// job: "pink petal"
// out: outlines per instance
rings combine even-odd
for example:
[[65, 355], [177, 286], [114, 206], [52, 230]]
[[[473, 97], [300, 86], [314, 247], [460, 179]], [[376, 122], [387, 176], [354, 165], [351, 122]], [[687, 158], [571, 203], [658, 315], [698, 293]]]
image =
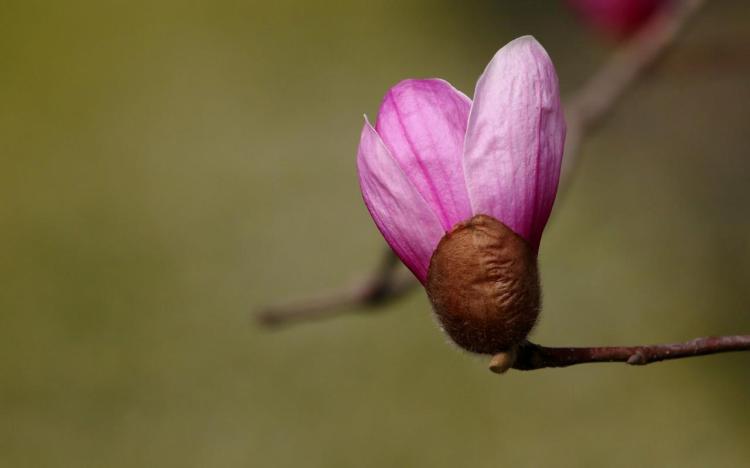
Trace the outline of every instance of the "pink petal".
[[444, 230], [448, 231], [457, 223], [470, 218], [471, 209], [463, 174], [462, 156], [467, 123], [471, 102], [468, 98], [445, 81], [437, 79], [405, 80], [390, 89], [380, 107], [376, 128], [383, 141], [406, 175], [438, 217]]
[[397, 162], [391, 155], [373, 127], [366, 121], [362, 131], [357, 160], [361, 191], [366, 205], [378, 228], [390, 246], [412, 272], [424, 284], [432, 254], [444, 232], [439, 220], [428, 204], [404, 173]]
[[560, 102], [557, 76], [553, 64], [543, 47], [531, 36], [525, 36], [511, 42], [497, 52], [478, 81], [468, 126], [464, 156], [464, 170], [473, 213], [490, 215], [503, 222], [537, 249], [556, 195], [565, 136], [565, 126]]

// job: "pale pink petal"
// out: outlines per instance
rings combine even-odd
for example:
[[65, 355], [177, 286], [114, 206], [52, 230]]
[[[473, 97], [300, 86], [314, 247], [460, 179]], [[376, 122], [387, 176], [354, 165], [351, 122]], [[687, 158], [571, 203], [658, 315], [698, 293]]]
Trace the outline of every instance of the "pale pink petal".
[[553, 64], [543, 47], [530, 35], [514, 40], [498, 51], [478, 81], [469, 120], [464, 153], [464, 167], [467, 186], [474, 214], [486, 214], [495, 217], [524, 238], [537, 249], [554, 201], [558, 184], [565, 134], [565, 126], [559, 97], [558, 80]]
[[457, 223], [469, 219], [471, 210], [463, 173], [462, 158], [466, 128], [471, 101], [445, 81], [437, 79], [405, 80], [390, 89], [381, 104], [376, 125], [377, 132], [408, 178], [431, 207], [439, 219], [444, 230], [448, 231]]
[[362, 131], [357, 160], [361, 191], [366, 205], [378, 228], [390, 246], [412, 272], [424, 284], [432, 253], [445, 232], [436, 215], [393, 158], [373, 127], [366, 121]]

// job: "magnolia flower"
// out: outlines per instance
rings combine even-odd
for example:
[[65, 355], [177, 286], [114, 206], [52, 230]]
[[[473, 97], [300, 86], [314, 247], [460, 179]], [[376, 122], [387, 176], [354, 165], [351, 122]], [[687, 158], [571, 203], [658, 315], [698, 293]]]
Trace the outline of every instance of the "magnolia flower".
[[511, 42], [497, 52], [477, 82], [473, 101], [441, 79], [404, 80], [390, 89], [382, 102], [375, 128], [365, 119], [356, 162], [364, 201], [377, 226], [393, 250], [424, 286], [443, 328], [458, 345], [472, 352], [494, 354], [512, 350], [526, 338], [537, 318], [540, 298], [536, 259], [541, 237], [556, 195], [564, 143], [565, 129], [555, 69], [546, 51], [532, 36], [524, 36]]
[[660, 7], [668, 2], [668, 0], [568, 0], [569, 4], [577, 11], [582, 18], [604, 33], [617, 38], [623, 38], [636, 30]]

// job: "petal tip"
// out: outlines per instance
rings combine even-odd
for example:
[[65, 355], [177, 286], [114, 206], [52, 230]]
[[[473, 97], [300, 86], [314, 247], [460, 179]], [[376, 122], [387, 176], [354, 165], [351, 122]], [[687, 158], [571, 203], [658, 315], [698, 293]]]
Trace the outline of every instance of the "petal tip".
[[542, 44], [532, 35], [526, 35], [515, 39], [506, 44], [501, 50], [512, 51], [527, 51], [532, 54], [539, 53], [543, 55], [548, 60], [550, 60], [549, 54]]

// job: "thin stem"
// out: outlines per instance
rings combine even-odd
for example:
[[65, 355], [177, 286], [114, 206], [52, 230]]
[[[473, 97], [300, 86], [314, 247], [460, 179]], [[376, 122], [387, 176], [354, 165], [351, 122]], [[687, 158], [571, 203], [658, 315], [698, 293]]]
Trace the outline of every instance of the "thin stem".
[[350, 312], [353, 307], [357, 307], [361, 310], [375, 310], [381, 306], [405, 295], [419, 285], [412, 275], [400, 267], [400, 260], [389, 250], [383, 254], [380, 264], [371, 277], [353, 283], [345, 288], [287, 304], [281, 304], [269, 307], [259, 311], [256, 315], [258, 322], [265, 326], [276, 327], [309, 320], [327, 318]]
[[533, 370], [545, 368], [564, 367], [580, 364], [610, 362], [622, 362], [632, 365], [644, 365], [661, 361], [737, 351], [750, 351], [750, 335], [703, 337], [680, 343], [662, 344], [637, 346], [593, 347], [577, 347], [567, 348], [547, 347], [527, 342], [519, 347], [513, 368], [519, 370]]

